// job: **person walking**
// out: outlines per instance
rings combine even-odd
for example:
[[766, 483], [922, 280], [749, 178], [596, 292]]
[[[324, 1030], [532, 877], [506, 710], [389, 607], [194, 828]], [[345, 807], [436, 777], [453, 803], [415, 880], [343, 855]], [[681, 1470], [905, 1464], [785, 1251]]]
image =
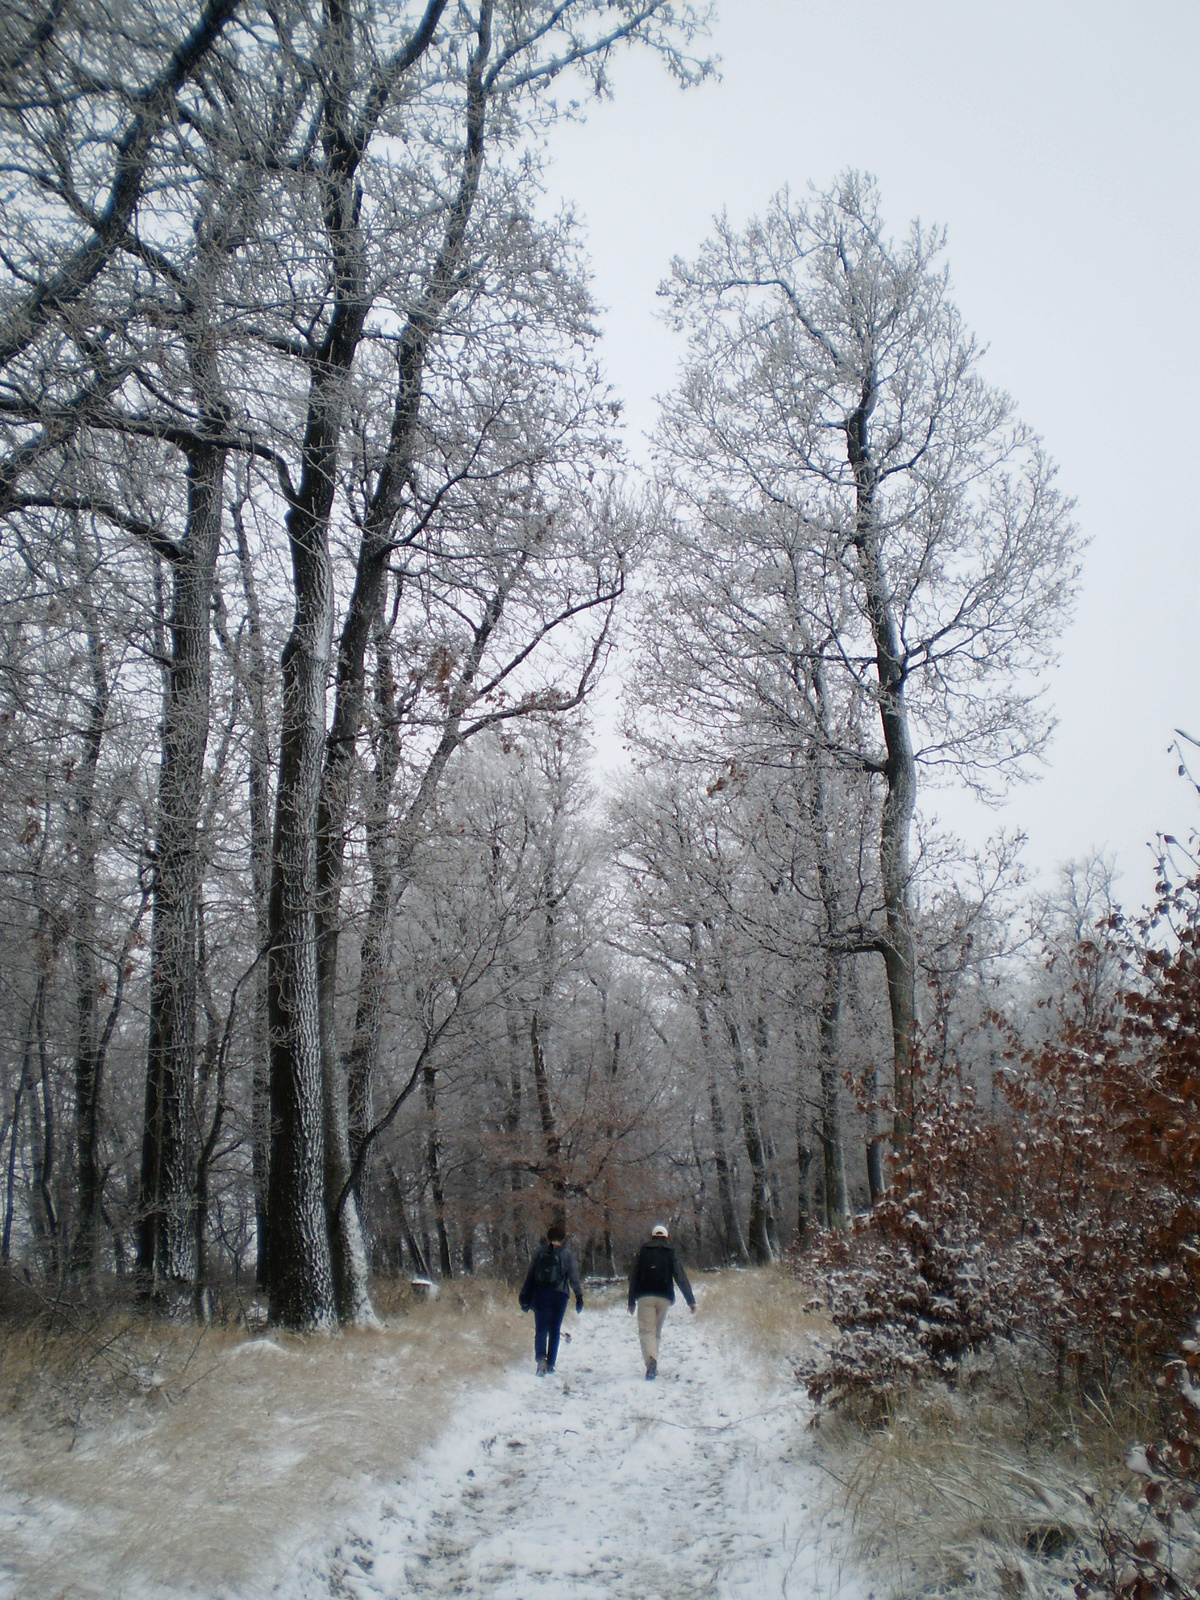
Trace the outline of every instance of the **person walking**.
[[670, 1244], [667, 1225], [660, 1223], [653, 1227], [649, 1241], [641, 1247], [630, 1275], [628, 1299], [628, 1310], [631, 1315], [637, 1310], [639, 1339], [648, 1382], [656, 1378], [659, 1341], [664, 1320], [669, 1306], [675, 1302], [675, 1284], [679, 1286], [692, 1314], [696, 1311], [694, 1293], [676, 1253]]
[[554, 1372], [560, 1340], [561, 1327], [572, 1289], [575, 1296], [577, 1316], [583, 1311], [583, 1298], [577, 1265], [573, 1253], [565, 1244], [566, 1232], [562, 1223], [554, 1222], [547, 1230], [546, 1241], [533, 1256], [519, 1296], [519, 1303], [523, 1312], [533, 1311], [535, 1320], [535, 1350], [536, 1372], [539, 1377]]

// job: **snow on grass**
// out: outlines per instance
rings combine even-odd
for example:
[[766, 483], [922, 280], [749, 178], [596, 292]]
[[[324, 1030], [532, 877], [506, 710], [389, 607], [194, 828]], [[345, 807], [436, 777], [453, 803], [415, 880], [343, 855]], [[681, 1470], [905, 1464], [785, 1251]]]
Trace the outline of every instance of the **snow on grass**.
[[[399, 1477], [436, 1435], [464, 1391], [510, 1363], [524, 1331], [517, 1308], [482, 1286], [466, 1286], [429, 1305], [419, 1304], [384, 1330], [354, 1332], [335, 1339], [249, 1338], [217, 1331], [198, 1341], [195, 1331], [139, 1324], [121, 1330], [131, 1368], [150, 1367], [164, 1380], [155, 1386], [116, 1385], [103, 1406], [87, 1406], [77, 1427], [46, 1405], [46, 1386], [21, 1385], [0, 1427], [0, 1600], [175, 1600], [268, 1594], [302, 1539], [334, 1536], [345, 1517], [379, 1482]], [[19, 1354], [6, 1347], [0, 1369], [15, 1367]], [[33, 1356], [52, 1365], [54, 1349], [39, 1345]]]
[[829, 1509], [828, 1483], [809, 1455], [806, 1399], [788, 1376], [767, 1380], [758, 1361], [743, 1361], [705, 1318], [704, 1285], [696, 1320], [678, 1304], [667, 1319], [657, 1382], [644, 1381], [635, 1327], [620, 1298], [567, 1317], [573, 1342], [563, 1346], [555, 1376], [536, 1379], [531, 1357], [504, 1382], [474, 1396], [412, 1472], [348, 1523], [345, 1537], [327, 1554], [310, 1548], [280, 1580], [276, 1593], [308, 1600], [335, 1594], [365, 1600], [450, 1595], [505, 1600], [684, 1600], [700, 1596], [758, 1599], [867, 1595], [867, 1585], [843, 1564], [841, 1518]]
[[30, 1412], [10, 1412], [0, 1439], [0, 1598], [6, 1600], [329, 1600], [392, 1600], [449, 1595], [505, 1600], [684, 1600], [700, 1595], [746, 1600], [791, 1596], [871, 1600], [865, 1580], [842, 1560], [849, 1536], [815, 1457], [806, 1401], [779, 1350], [794, 1337], [775, 1302], [784, 1290], [748, 1273], [698, 1284], [701, 1312], [694, 1320], [680, 1303], [667, 1318], [657, 1383], [643, 1378], [636, 1331], [620, 1296], [590, 1300], [580, 1320], [570, 1312], [557, 1375], [533, 1376], [532, 1322], [479, 1287], [448, 1286], [442, 1297], [382, 1329], [328, 1340], [210, 1336], [188, 1361], [135, 1352], [164, 1382], [77, 1431], [36, 1429]]

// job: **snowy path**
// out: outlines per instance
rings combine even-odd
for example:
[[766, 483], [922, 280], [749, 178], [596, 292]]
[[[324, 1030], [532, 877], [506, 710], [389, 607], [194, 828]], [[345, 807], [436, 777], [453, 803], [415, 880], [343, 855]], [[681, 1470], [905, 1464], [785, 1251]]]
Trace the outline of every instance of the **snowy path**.
[[581, 1319], [569, 1311], [557, 1374], [538, 1381], [531, 1360], [498, 1386], [474, 1395], [439, 1442], [373, 1510], [356, 1518], [332, 1554], [304, 1556], [276, 1593], [313, 1600], [330, 1594], [364, 1600], [451, 1595], [504, 1600], [681, 1600], [702, 1596], [771, 1600], [776, 1597], [866, 1596], [867, 1584], [838, 1558], [842, 1535], [836, 1519], [822, 1516], [828, 1487], [808, 1457], [804, 1398], [792, 1384], [740, 1366], [705, 1325], [703, 1302], [696, 1319], [679, 1302], [666, 1321], [658, 1382], [643, 1380], [634, 1325], [622, 1304], [586, 1308]]

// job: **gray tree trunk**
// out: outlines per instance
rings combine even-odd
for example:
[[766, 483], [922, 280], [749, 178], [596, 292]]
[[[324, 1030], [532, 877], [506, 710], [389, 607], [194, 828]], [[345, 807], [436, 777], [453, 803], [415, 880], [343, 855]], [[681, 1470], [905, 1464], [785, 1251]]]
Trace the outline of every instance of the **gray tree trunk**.
[[735, 1078], [742, 1118], [743, 1136], [751, 1171], [751, 1188], [748, 1239], [752, 1259], [759, 1265], [768, 1264], [775, 1259], [771, 1244], [773, 1201], [767, 1169], [766, 1154], [753, 1087], [749, 1073], [740, 1029], [731, 1011], [725, 1008], [724, 1019], [732, 1051]]
[[[197, 903], [201, 878], [197, 836], [209, 724], [210, 656], [210, 609], [220, 540], [226, 451], [217, 444], [198, 443], [189, 448], [187, 533], [171, 563], [170, 657], [163, 715], [152, 906], [148, 1056], [141, 1166], [138, 1265], [145, 1289], [158, 1297], [174, 1286], [189, 1293], [194, 1273], [194, 1219]], [[204, 386], [211, 395], [216, 388], [211, 371], [204, 372]]]
[[[273, 1318], [293, 1327], [328, 1327], [339, 1309], [355, 1322], [371, 1317], [365, 1256], [355, 1197], [345, 1189], [350, 1175], [348, 1096], [343, 1065], [331, 1025], [337, 954], [324, 954], [329, 1009], [323, 1011], [317, 916], [336, 931], [329, 890], [340, 875], [341, 828], [318, 820], [324, 777], [326, 680], [332, 648], [333, 606], [329, 535], [349, 377], [370, 308], [358, 170], [376, 127], [404, 76], [429, 48], [446, 0], [431, 0], [405, 47], [375, 71], [362, 117], [356, 116], [352, 96], [358, 77], [358, 18], [340, 5], [331, 8], [323, 39], [321, 128], [323, 219], [332, 272], [332, 311], [325, 335], [309, 359], [309, 394], [300, 486], [292, 495], [287, 519], [296, 607], [293, 628], [283, 654], [283, 711], [273, 856], [269, 990], [272, 1141], [268, 1205], [270, 1298]], [[348, 764], [357, 734], [360, 708], [346, 707], [338, 747]], [[369, 628], [375, 609], [367, 606], [363, 623]]]
[[[273, 1320], [294, 1328], [330, 1328], [337, 1318], [326, 1206], [325, 1109], [318, 996], [316, 932], [316, 823], [324, 741], [326, 677], [332, 646], [332, 575], [328, 544], [328, 518], [333, 499], [337, 441], [343, 410], [343, 372], [339, 361], [314, 370], [307, 435], [305, 477], [287, 516], [295, 598], [294, 624], [283, 653], [281, 738], [272, 860], [269, 975], [271, 1153], [268, 1196], [270, 1313]], [[342, 320], [336, 315], [329, 342], [335, 344]]]
[[909, 839], [917, 789], [915, 761], [904, 694], [906, 667], [881, 545], [875, 506], [878, 477], [869, 444], [869, 424], [875, 401], [875, 380], [872, 372], [865, 378], [859, 407], [846, 422], [847, 456], [855, 477], [857, 501], [854, 541], [874, 644], [880, 715], [886, 753], [884, 772], [886, 787], [881, 824], [880, 864], [887, 930], [883, 950], [893, 1037], [894, 1149], [897, 1160], [903, 1161], [913, 1122], [916, 1058], [915, 946], [911, 929]]
[[435, 1229], [437, 1238], [440, 1275], [444, 1278], [453, 1277], [453, 1262], [447, 1222], [446, 1203], [442, 1170], [442, 1155], [436, 1092], [436, 1069], [428, 1063], [422, 1071], [423, 1092], [428, 1123], [425, 1154], [426, 1175], [434, 1208]]
[[703, 1053], [707, 1067], [710, 1118], [719, 1201], [722, 1223], [722, 1239], [725, 1258], [743, 1264], [748, 1261], [749, 1255], [738, 1218], [729, 1160], [723, 1109], [720, 1097], [707, 1003], [707, 995], [698, 956], [698, 929], [692, 928], [693, 980], [695, 987], [695, 1003]]
[[[322, 1052], [325, 1076], [327, 1191], [332, 1207], [343, 1193], [354, 1156], [352, 1100], [363, 1101], [378, 1048], [380, 994], [388, 955], [391, 911], [395, 896], [381, 846], [372, 862], [372, 918], [364, 945], [352, 1062], [348, 1072], [338, 1044], [335, 1015], [341, 894], [352, 767], [364, 709], [367, 645], [373, 631], [378, 636], [392, 546], [392, 531], [412, 470], [426, 353], [446, 308], [457, 294], [466, 232], [482, 167], [485, 92], [481, 73], [490, 42], [490, 30], [484, 31], [468, 72], [467, 136], [462, 179], [426, 290], [401, 335], [397, 358], [399, 376], [389, 445], [372, 498], [357, 563], [355, 582], [339, 643], [335, 708], [327, 742], [318, 818], [317, 925]], [[355, 1191], [330, 1215], [331, 1241], [341, 1318], [354, 1322], [372, 1321], [358, 1195]], [[375, 809], [382, 805], [385, 823], [396, 763], [387, 774], [377, 770]]]
[[245, 684], [249, 711], [248, 785], [251, 881], [254, 910], [257, 965], [255, 970], [252, 1024], [251, 1135], [256, 1227], [256, 1283], [261, 1290], [268, 1288], [268, 1189], [270, 1142], [269, 1085], [269, 966], [266, 953], [270, 936], [271, 841], [270, 830], [270, 771], [271, 763], [267, 663], [257, 591], [248, 541], [239, 505], [233, 516], [246, 612], [249, 661]]
[[98, 1246], [101, 1180], [99, 1146], [103, 1061], [100, 1048], [99, 983], [97, 964], [98, 842], [93, 818], [97, 775], [108, 715], [109, 695], [101, 620], [92, 596], [87, 557], [77, 530], [75, 545], [78, 570], [78, 595], [87, 640], [90, 693], [85, 716], [82, 759], [74, 781], [73, 840], [76, 863], [75, 910], [72, 944], [76, 998], [75, 1115], [77, 1210], [72, 1269], [86, 1277], [94, 1270]]

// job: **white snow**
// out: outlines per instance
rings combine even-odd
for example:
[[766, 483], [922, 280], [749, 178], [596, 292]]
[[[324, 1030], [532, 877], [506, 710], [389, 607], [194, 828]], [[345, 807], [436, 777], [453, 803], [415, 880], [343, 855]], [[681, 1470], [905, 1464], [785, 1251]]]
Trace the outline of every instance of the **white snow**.
[[312, 1346], [258, 1338], [219, 1358], [193, 1404], [213, 1412], [210, 1430], [187, 1396], [84, 1438], [40, 1479], [16, 1445], [0, 1460], [0, 1600], [403, 1600], [454, 1595], [489, 1600], [783, 1600], [872, 1600], [884, 1587], [844, 1560], [850, 1530], [842, 1525], [837, 1486], [818, 1466], [807, 1401], [783, 1360], [772, 1367], [748, 1353], [731, 1321], [705, 1309], [706, 1286], [698, 1285], [699, 1316], [677, 1303], [666, 1320], [657, 1383], [644, 1380], [635, 1325], [621, 1300], [590, 1302], [579, 1320], [570, 1311], [556, 1375], [534, 1377], [532, 1318], [489, 1325], [492, 1341], [527, 1329], [529, 1354], [516, 1368], [497, 1368], [484, 1348], [464, 1366], [462, 1346], [480, 1330], [450, 1320], [420, 1328], [416, 1344], [392, 1331]]
[[868, 1582], [843, 1561], [844, 1532], [804, 1431], [809, 1408], [802, 1392], [783, 1374], [770, 1375], [721, 1344], [703, 1318], [692, 1318], [680, 1302], [667, 1318], [657, 1382], [643, 1377], [635, 1326], [621, 1303], [569, 1313], [556, 1375], [535, 1378], [532, 1357], [502, 1383], [471, 1398], [435, 1446], [375, 1505], [353, 1519], [333, 1551], [305, 1551], [274, 1593], [305, 1600], [336, 1594], [366, 1600], [449, 1595], [512, 1600], [683, 1600], [693, 1597], [867, 1597]]

